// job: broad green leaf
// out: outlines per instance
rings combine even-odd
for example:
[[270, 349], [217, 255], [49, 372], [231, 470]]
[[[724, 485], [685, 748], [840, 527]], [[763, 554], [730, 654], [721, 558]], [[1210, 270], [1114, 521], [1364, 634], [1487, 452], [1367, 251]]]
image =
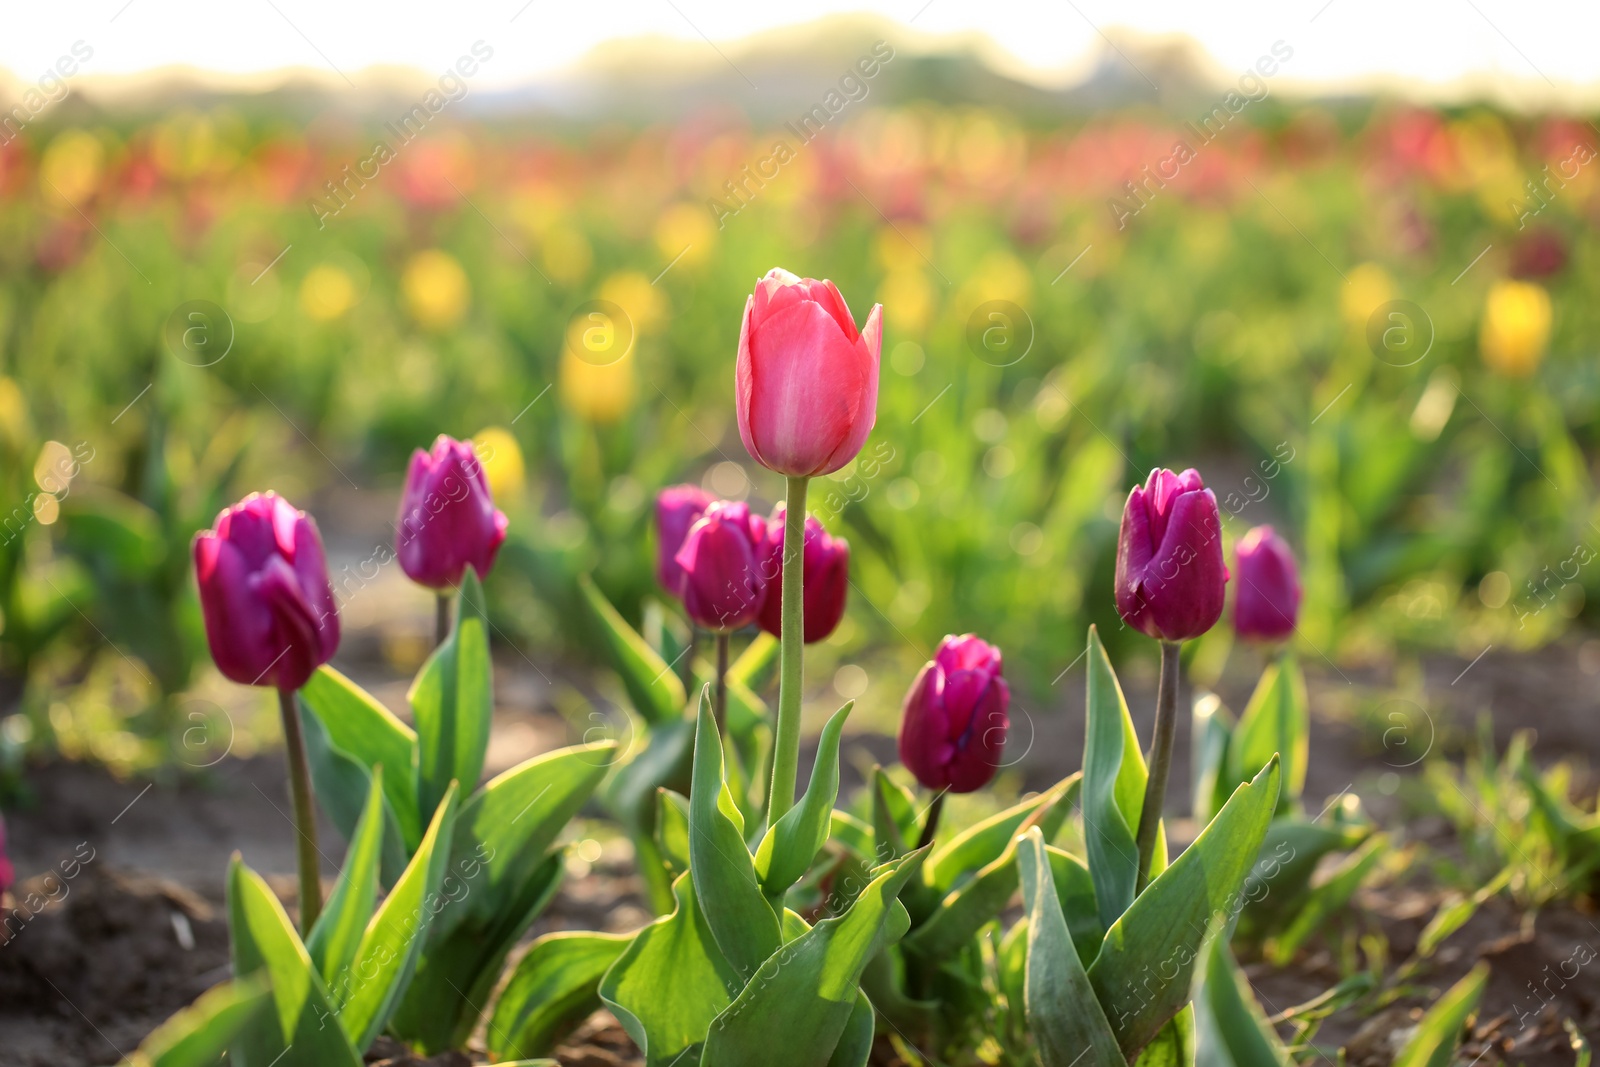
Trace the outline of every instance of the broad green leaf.
[[918, 1000], [906, 992], [906, 961], [898, 946], [888, 946], [869, 961], [862, 975], [861, 987], [877, 1012], [913, 1044], [923, 1046], [932, 1041], [940, 1022], [940, 1012], [946, 1007], [937, 1000]]
[[599, 989], [601, 999], [645, 1055], [648, 1067], [695, 1063], [687, 1053], [702, 1046], [712, 1022], [731, 1002], [745, 984], [718, 948], [697, 902], [692, 878], [685, 873], [673, 885], [677, 909], [641, 930], [602, 978]]
[[904, 935], [910, 921], [897, 897], [902, 887], [916, 874], [927, 853], [921, 849], [884, 868], [843, 914], [823, 920], [799, 937], [787, 943], [765, 961], [729, 1007], [712, 1023], [700, 1067], [747, 1067], [758, 1062], [765, 1067], [809, 1067], [828, 1062], [856, 1008], [862, 971], [878, 952]]
[[586, 602], [590, 607], [612, 661], [638, 714], [653, 724], [681, 717], [687, 702], [687, 695], [677, 674], [621, 616], [585, 573], [576, 579]]
[[1135, 1067], [1195, 1067], [1195, 1027], [1193, 1004], [1186, 1006], [1164, 1025], [1157, 1035], [1141, 1052], [1135, 1062]]
[[[355, 841], [356, 828], [371, 792], [376, 764], [369, 768], [333, 744], [319, 716], [308, 713], [302, 715], [302, 724], [313, 781], [315, 799], [347, 841]], [[410, 854], [404, 835], [389, 799], [385, 797], [382, 812], [383, 831], [380, 848], [380, 875], [384, 886], [392, 885], [402, 872]]]
[[1017, 853], [1026, 919], [1025, 1003], [1028, 1021], [1043, 1067], [1126, 1067], [1126, 1061], [1074, 946], [1059, 904], [1041, 832], [1035, 827], [1024, 834]]
[[663, 788], [657, 791], [658, 803], [656, 838], [662, 857], [672, 870], [674, 878], [689, 868], [689, 800], [677, 792]]
[[1061, 821], [1065, 819], [1081, 785], [1081, 772], [1072, 775], [1048, 789], [996, 814], [971, 825], [942, 845], [937, 845], [924, 866], [923, 882], [943, 893], [949, 891], [963, 875], [987, 866], [1007, 850], [1013, 840], [1036, 813], [1044, 813], [1041, 827], [1046, 841], [1053, 839]]
[[764, 683], [770, 679], [778, 661], [780, 642], [769, 634], [763, 632], [757, 635], [730, 666], [726, 676], [730, 684], [735, 683], [753, 690], [760, 689]]
[[1227, 790], [1222, 787], [1227, 775], [1228, 752], [1233, 728], [1231, 715], [1218, 696], [1208, 692], [1198, 696], [1193, 703], [1191, 736], [1192, 756], [1192, 803], [1194, 820], [1202, 825], [1210, 820], [1226, 799]]
[[1099, 1001], [1115, 1031], [1124, 1056], [1131, 1056], [1148, 1044], [1189, 999], [1192, 977], [1207, 929], [1219, 918], [1226, 924], [1243, 904], [1242, 890], [1275, 809], [1279, 784], [1279, 767], [1275, 758], [1247, 784], [1240, 786], [1218, 814], [1185, 851], [1144, 890], [1108, 930], [1099, 954], [1087, 972]]
[[236, 852], [229, 867], [227, 896], [234, 976], [243, 979], [264, 971], [271, 984], [273, 1009], [253, 1015], [239, 1030], [229, 1059], [241, 1067], [263, 1067], [275, 1063], [280, 1067], [361, 1067], [361, 1058], [339, 1025], [333, 1025], [335, 1014], [328, 991], [276, 896], [260, 876], [246, 867]]
[[375, 907], [378, 885], [380, 854], [384, 830], [383, 770], [381, 766], [374, 768], [367, 803], [357, 824], [338, 879], [306, 942], [308, 953], [325, 982], [330, 982], [352, 962]]
[[1089, 869], [1094, 877], [1101, 922], [1109, 929], [1133, 902], [1137, 882], [1138, 856], [1135, 836], [1143, 803], [1147, 773], [1137, 736], [1120, 686], [1095, 629], [1092, 625], [1088, 632], [1086, 736], [1082, 784], [1084, 835]]
[[708, 690], [701, 690], [690, 801], [690, 871], [701, 907], [721, 953], [746, 980], [783, 944], [778, 914], [763, 894], [751, 855], [744, 841], [742, 825], [736, 821], [739, 815], [723, 780], [721, 740], [712, 717]]
[[243, 1029], [272, 1005], [270, 984], [263, 974], [248, 978], [224, 982], [206, 991], [192, 1004], [180, 1010], [148, 1036], [131, 1056], [122, 1061], [122, 1067], [214, 1067]]
[[1046, 848], [1057, 896], [1080, 960], [1087, 959], [1092, 963], [1098, 954], [1106, 930], [1100, 922], [1094, 894], [1094, 884], [1087, 866], [1079, 857], [1047, 844]]
[[366, 928], [352, 962], [330, 985], [336, 1000], [340, 1024], [355, 1047], [365, 1050], [382, 1031], [410, 980], [434, 916], [449, 902], [438, 893], [450, 852], [458, 794], [453, 782], [447, 789], [415, 855]]
[[1291, 960], [1300, 947], [1331, 917], [1344, 909], [1369, 873], [1381, 860], [1389, 844], [1388, 835], [1374, 834], [1361, 849], [1344, 860], [1324, 882], [1312, 889], [1294, 919], [1283, 933], [1268, 943], [1266, 954], [1269, 960], [1280, 966]]
[[519, 961], [496, 1004], [486, 1034], [492, 1059], [497, 1060], [545, 1054], [570, 1030], [600, 1006], [599, 983], [606, 972], [633, 940], [633, 935], [615, 935], [586, 932], [558, 932], [539, 937]]
[[332, 667], [321, 666], [298, 692], [303, 704], [313, 712], [333, 745], [369, 769], [380, 764], [390, 769], [384, 780], [385, 793], [404, 837], [408, 857], [420, 841], [424, 824], [417, 801], [415, 777], [418, 758], [416, 733], [370, 695]]
[[873, 1046], [875, 1013], [872, 1005], [865, 993], [858, 992], [854, 1008], [828, 1062], [826, 1067], [867, 1067]]
[[726, 732], [733, 754], [744, 771], [748, 786], [738, 798], [746, 816], [746, 821], [753, 827], [763, 822], [763, 807], [765, 803], [768, 778], [766, 771], [770, 767], [771, 733], [772, 714], [766, 703], [742, 684], [730, 682], [727, 687], [728, 698]]
[[889, 862], [907, 853], [920, 835], [920, 824], [914, 795], [894, 782], [881, 767], [874, 767], [872, 775], [872, 813], [875, 849], [870, 858], [874, 865]]
[[1453, 986], [1426, 1011], [1413, 1034], [1394, 1059], [1392, 1067], [1449, 1067], [1468, 1021], [1476, 1011], [1489, 975], [1489, 964], [1480, 961], [1470, 972]]
[[1235, 962], [1225, 938], [1216, 936], [1208, 945], [1203, 984], [1195, 1002], [1197, 1067], [1292, 1067], [1292, 1062], [1285, 1047], [1259, 1007], [1247, 979]]
[[860, 858], [875, 866], [877, 861], [873, 858], [873, 829], [869, 824], [845, 811], [835, 809], [830, 816], [830, 839], [848, 849]]
[[822, 731], [809, 784], [799, 803], [789, 809], [765, 835], [755, 855], [755, 870], [769, 899], [780, 900], [785, 892], [806, 873], [828, 839], [834, 802], [837, 798], [839, 781], [839, 747], [843, 726], [855, 702], [849, 701], [832, 716]]
[[970, 879], [946, 895], [929, 917], [912, 931], [900, 945], [909, 956], [936, 963], [970, 946], [981, 928], [1001, 913], [1016, 893], [1019, 883], [1015, 840], [1000, 856]]
[[483, 592], [474, 571], [467, 567], [456, 600], [456, 620], [449, 635], [426, 660], [408, 692], [418, 734], [417, 797], [419, 814], [429, 818], [453, 780], [463, 792], [472, 793], [481, 777], [493, 711], [493, 673], [489, 647], [489, 631]]
[[1283, 761], [1283, 789], [1278, 802], [1278, 812], [1286, 812], [1299, 799], [1304, 787], [1308, 756], [1309, 716], [1305, 682], [1297, 662], [1292, 655], [1286, 654], [1266, 668], [1233, 733], [1227, 763], [1228, 787], [1245, 781], [1277, 752]]
[[1358, 847], [1372, 832], [1369, 825], [1329, 821], [1309, 822], [1294, 816], [1279, 816], [1270, 825], [1250, 878], [1252, 886], [1261, 886], [1256, 899], [1245, 908], [1239, 924], [1239, 932], [1258, 936], [1262, 932], [1282, 928], [1304, 905], [1310, 890], [1310, 880], [1322, 858], [1336, 851], [1345, 851]]

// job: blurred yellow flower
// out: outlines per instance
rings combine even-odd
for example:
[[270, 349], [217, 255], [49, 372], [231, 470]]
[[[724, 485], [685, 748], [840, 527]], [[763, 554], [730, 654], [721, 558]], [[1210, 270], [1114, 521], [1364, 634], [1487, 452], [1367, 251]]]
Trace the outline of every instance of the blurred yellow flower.
[[302, 309], [312, 320], [327, 321], [340, 317], [354, 305], [357, 296], [354, 282], [348, 273], [336, 266], [329, 264], [320, 264], [312, 269], [305, 277], [300, 288], [299, 300]]
[[442, 250], [433, 249], [421, 252], [412, 257], [405, 270], [401, 282], [403, 294], [410, 313], [423, 326], [432, 329], [444, 329], [457, 323], [465, 313], [470, 299], [470, 289], [466, 274], [456, 259]]
[[1026, 308], [1030, 301], [1033, 286], [1031, 273], [1018, 259], [1007, 251], [995, 250], [982, 257], [961, 287], [954, 303], [964, 316], [980, 305], [992, 301], [1006, 301]]
[[632, 350], [614, 362], [599, 364], [583, 359], [571, 345], [564, 345], [560, 373], [560, 391], [564, 404], [575, 414], [595, 424], [608, 425], [617, 422], [631, 407], [635, 393]]
[[658, 250], [668, 263], [678, 256], [677, 265], [693, 267], [706, 260], [715, 245], [717, 232], [711, 213], [705, 206], [683, 202], [670, 205], [662, 214], [655, 227], [654, 236]]
[[878, 293], [878, 300], [883, 306], [886, 318], [894, 334], [921, 334], [934, 308], [935, 293], [932, 285], [921, 271], [914, 269], [897, 269], [886, 275]]
[[1537, 284], [1512, 280], [1496, 282], [1487, 295], [1480, 333], [1480, 347], [1484, 361], [1492, 370], [1510, 377], [1530, 376], [1542, 362], [1551, 331], [1552, 309], [1549, 294]]
[[559, 284], [573, 286], [581, 283], [588, 274], [592, 263], [592, 253], [589, 243], [581, 231], [566, 224], [558, 224], [550, 229], [544, 236], [542, 251], [543, 267], [552, 280]]
[[487, 478], [492, 495], [496, 501], [520, 500], [525, 490], [526, 471], [524, 458], [517, 440], [507, 429], [496, 426], [485, 428], [472, 438], [475, 450]]
[[104, 163], [105, 149], [96, 137], [84, 130], [66, 130], [51, 142], [40, 163], [40, 180], [48, 202], [57, 207], [63, 197], [74, 207], [80, 206], [90, 199], [98, 187]]
[[1347, 327], [1359, 331], [1365, 329], [1368, 320], [1379, 307], [1393, 298], [1394, 284], [1386, 271], [1378, 264], [1367, 262], [1352, 268], [1341, 290], [1340, 299], [1340, 310]]
[[932, 243], [931, 238], [926, 229], [908, 224], [897, 227], [885, 227], [879, 230], [875, 238], [875, 254], [881, 265], [888, 271], [904, 269], [921, 269], [927, 265], [927, 257], [931, 259]]
[[600, 298], [620, 306], [632, 320], [635, 331], [642, 334], [652, 331], [665, 318], [667, 307], [666, 297], [642, 272], [626, 271], [611, 275], [602, 283], [598, 294]]

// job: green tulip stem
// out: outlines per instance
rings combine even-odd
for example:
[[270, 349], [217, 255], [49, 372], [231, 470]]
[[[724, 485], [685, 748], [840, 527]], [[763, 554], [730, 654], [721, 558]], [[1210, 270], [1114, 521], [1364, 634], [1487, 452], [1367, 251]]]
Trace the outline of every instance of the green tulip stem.
[[1177, 642], [1161, 641], [1161, 664], [1156, 715], [1152, 743], [1148, 758], [1148, 777], [1136, 838], [1138, 858], [1136, 892], [1143, 892], [1149, 881], [1151, 864], [1159, 829], [1172, 757], [1180, 667], [1180, 646]]
[[449, 634], [451, 626], [451, 611], [450, 598], [447, 593], [441, 592], [436, 595], [436, 613], [435, 617], [436, 647], [443, 644]]
[[934, 798], [927, 812], [924, 823], [916, 848], [921, 850], [932, 843], [937, 831], [947, 790], [941, 790]]
[[726, 631], [716, 632], [715, 640], [716, 648], [716, 682], [714, 710], [714, 718], [719, 734], [725, 729], [726, 721], [727, 691], [726, 679], [729, 663], [729, 655], [730, 633]]
[[308, 760], [294, 691], [279, 689], [279, 695], [298, 844], [300, 922], [302, 935], [308, 938], [321, 910], [322, 904], [319, 870], [319, 857]]
[[775, 824], [794, 804], [801, 725], [801, 689], [803, 682], [803, 546], [808, 478], [790, 475], [787, 479], [786, 515], [783, 546], [780, 664], [780, 685], [771, 786], [767, 808], [769, 825]]

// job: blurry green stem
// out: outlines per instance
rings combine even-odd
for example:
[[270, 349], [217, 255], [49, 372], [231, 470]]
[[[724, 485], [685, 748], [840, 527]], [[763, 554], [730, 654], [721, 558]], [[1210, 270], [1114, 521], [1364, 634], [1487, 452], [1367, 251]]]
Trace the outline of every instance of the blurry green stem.
[[727, 695], [726, 676], [728, 668], [730, 634], [726, 632], [718, 632], [715, 637], [716, 649], [716, 681], [714, 711], [714, 719], [719, 733], [725, 728]]
[[451, 608], [449, 595], [441, 591], [436, 598], [436, 647], [442, 644], [449, 635], [451, 623]]
[[1180, 646], [1177, 642], [1161, 641], [1161, 665], [1155, 725], [1148, 761], [1148, 778], [1136, 838], [1138, 857], [1136, 892], [1142, 892], [1148, 883], [1151, 864], [1158, 833], [1172, 757], [1176, 716], [1175, 712], [1180, 666]]
[[803, 671], [803, 547], [808, 478], [791, 476], [787, 480], [786, 514], [783, 546], [780, 667], [780, 686], [774, 749], [773, 770], [767, 810], [769, 825], [775, 824], [793, 805], [798, 762]]
[[920, 849], [929, 845], [933, 842], [941, 816], [946, 790], [941, 790], [934, 798], [926, 815], [924, 824], [916, 848]]
[[280, 689], [279, 694], [298, 847], [300, 921], [302, 935], [308, 938], [321, 910], [318, 845], [307, 756], [294, 691]]

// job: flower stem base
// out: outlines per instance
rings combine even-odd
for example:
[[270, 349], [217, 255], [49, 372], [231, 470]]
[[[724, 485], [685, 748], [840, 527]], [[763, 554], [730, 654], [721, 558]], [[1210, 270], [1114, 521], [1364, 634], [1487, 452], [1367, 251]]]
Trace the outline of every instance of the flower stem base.
[[1177, 692], [1180, 668], [1180, 646], [1177, 642], [1161, 641], [1161, 665], [1156, 714], [1152, 743], [1148, 758], [1148, 777], [1136, 838], [1138, 858], [1136, 892], [1142, 892], [1149, 882], [1152, 859], [1159, 831], [1174, 743]]
[[322, 905], [315, 817], [307, 756], [295, 694], [292, 690], [279, 690], [280, 708], [283, 725], [298, 849], [300, 920], [302, 936], [308, 937], [320, 913]]

